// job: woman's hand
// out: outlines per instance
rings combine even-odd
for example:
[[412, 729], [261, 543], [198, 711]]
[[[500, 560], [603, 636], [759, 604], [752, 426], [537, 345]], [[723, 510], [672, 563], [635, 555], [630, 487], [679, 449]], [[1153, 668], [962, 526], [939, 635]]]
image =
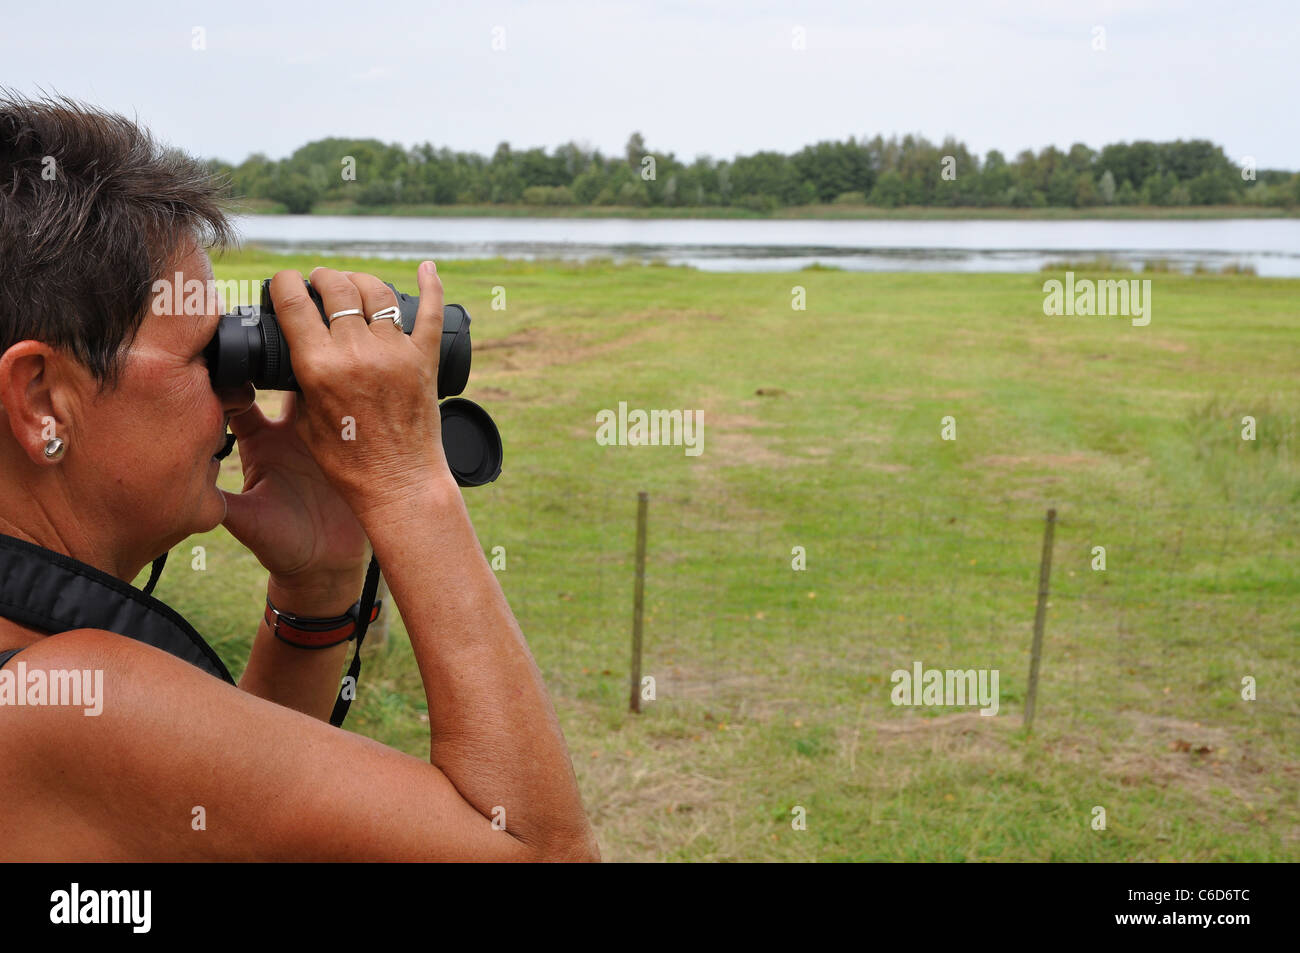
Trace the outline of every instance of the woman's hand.
[[248, 548], [272, 575], [273, 586], [280, 590], [300, 590], [315, 597], [333, 597], [348, 606], [359, 594], [367, 556], [367, 537], [348, 504], [326, 479], [298, 433], [299, 400], [296, 394], [286, 394], [281, 418], [269, 421], [255, 402], [246, 412], [230, 419], [231, 430], [237, 438], [244, 479], [243, 492], [236, 494], [223, 491], [228, 506], [224, 526]]
[[302, 389], [295, 430], [322, 473], [363, 525], [372, 516], [382, 519], [400, 518], [410, 507], [411, 500], [435, 487], [455, 487], [442, 449], [441, 420], [436, 391], [443, 322], [443, 290], [432, 262], [425, 262], [418, 270], [420, 304], [413, 332], [408, 335], [386, 318], [369, 324], [368, 317], [397, 303], [394, 293], [375, 276], [317, 268], [311, 272], [312, 287], [320, 293], [327, 315], [353, 310], [362, 312], [333, 319], [327, 327], [307, 293], [300, 273], [288, 269], [273, 276], [270, 289], [281, 328], [290, 344], [295, 375]]

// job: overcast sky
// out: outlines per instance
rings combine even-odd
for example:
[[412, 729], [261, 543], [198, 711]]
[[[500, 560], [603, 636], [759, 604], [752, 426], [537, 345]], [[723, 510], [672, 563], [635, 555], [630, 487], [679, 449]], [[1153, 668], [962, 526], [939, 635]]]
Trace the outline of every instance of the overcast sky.
[[650, 148], [688, 160], [701, 153], [721, 158], [768, 148], [788, 152], [819, 140], [914, 132], [936, 141], [951, 133], [980, 154], [996, 147], [1011, 157], [1022, 148], [1141, 139], [1209, 138], [1237, 159], [1250, 154], [1261, 168], [1299, 169], [1300, 3], [1290, 0], [1068, 2], [1064, 0], [989, 0], [777, 3], [754, 0], [715, 2], [405, 2], [155, 2], [120, 5], [70, 0], [53, 6], [9, 2], [0, 17], [0, 83], [26, 94], [55, 91], [136, 117], [162, 139], [195, 154], [238, 162], [255, 150], [279, 159], [308, 141], [328, 136], [371, 137], [408, 146], [420, 142], [490, 154], [503, 139], [518, 148], [578, 141], [618, 154], [632, 130], [640, 130]]

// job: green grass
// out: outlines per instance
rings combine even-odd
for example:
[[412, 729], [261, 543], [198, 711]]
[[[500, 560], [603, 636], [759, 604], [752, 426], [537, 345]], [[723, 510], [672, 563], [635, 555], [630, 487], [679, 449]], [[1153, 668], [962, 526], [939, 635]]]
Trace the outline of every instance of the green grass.
[[[489, 408], [504, 435], [505, 466], [498, 484], [464, 491], [484, 549], [504, 545], [508, 562], [500, 577], [552, 692], [606, 859], [615, 860], [1298, 860], [1298, 709], [1300, 418], [1295, 371], [1298, 282], [1253, 277], [1152, 273], [1152, 324], [1136, 329], [1124, 318], [1043, 316], [1043, 275], [865, 274], [827, 270], [730, 276], [669, 267], [449, 261], [439, 269], [450, 301], [465, 303], [474, 319], [475, 365], [466, 396]], [[241, 671], [265, 582], [253, 558], [222, 529], [187, 542], [158, 588]], [[348, 727], [417, 756], [427, 756], [427, 712], [409, 645], [396, 619], [387, 646], [370, 647]], [[893, 707], [890, 673], [920, 660], [929, 668], [998, 669], [1001, 712]], [[704, 453], [688, 458], [679, 447], [598, 447], [594, 414], [623, 400], [631, 407], [704, 410]], [[627, 710], [636, 491], [650, 493], [644, 668], [658, 692], [639, 717]], [[1022, 726], [1044, 510], [1060, 514], [1034, 734]], [[216, 261], [217, 278], [256, 278], [321, 262], [249, 251]], [[413, 292], [415, 263], [335, 258], [330, 265], [370, 271]], [[189, 571], [189, 546], [206, 545], [208, 572]], [[940, 419], [956, 418], [957, 440], [940, 440]], [[1240, 699], [1242, 676], [1256, 678], [1257, 700]], [[1093, 806], [1106, 808], [1107, 830], [1090, 829]], [[806, 548], [807, 570], [791, 570], [792, 547]], [[1256, 418], [1257, 440], [1240, 439], [1244, 415]], [[1096, 545], [1106, 546], [1106, 571], [1089, 568]], [[793, 286], [805, 288], [807, 311], [791, 310]], [[806, 809], [807, 830], [792, 830], [794, 807]], [[492, 310], [493, 288], [505, 288], [507, 309]], [[240, 486], [233, 457], [221, 485]]]

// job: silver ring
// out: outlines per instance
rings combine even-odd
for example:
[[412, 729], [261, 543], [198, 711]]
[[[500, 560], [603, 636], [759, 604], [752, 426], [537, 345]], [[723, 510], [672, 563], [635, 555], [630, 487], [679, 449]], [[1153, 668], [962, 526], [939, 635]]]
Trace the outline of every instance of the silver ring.
[[344, 316], [359, 315], [364, 316], [364, 312], [360, 309], [349, 309], [337, 312], [329, 316], [329, 322], [331, 325], [334, 320]]
[[400, 308], [395, 305], [379, 310], [368, 318], [369, 322], [373, 323], [380, 320], [391, 320], [398, 329], [402, 329], [401, 316]]

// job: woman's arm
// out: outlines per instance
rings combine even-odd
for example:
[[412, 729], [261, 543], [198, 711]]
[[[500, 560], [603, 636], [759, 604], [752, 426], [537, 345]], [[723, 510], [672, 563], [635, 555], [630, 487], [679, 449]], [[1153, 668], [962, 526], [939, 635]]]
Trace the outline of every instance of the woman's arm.
[[562, 734], [527, 644], [477, 543], [459, 490], [447, 475], [400, 505], [379, 505], [363, 517], [395, 599], [407, 621], [430, 709], [430, 759], [426, 763], [220, 681], [158, 649], [104, 631], [78, 630], [40, 641], [23, 652], [28, 671], [95, 670], [103, 673], [102, 714], [89, 716], [78, 707], [0, 708], [0, 801], [0, 857], [17, 860], [599, 860], [599, 850], [585, 814]]
[[362, 518], [410, 636], [428, 700], [431, 733], [429, 758], [478, 812], [486, 816], [503, 815], [509, 829], [527, 844], [541, 845], [559, 829], [596, 850], [563, 735], [539, 671], [498, 582], [482, 552], [458, 487], [448, 475], [430, 480], [423, 491], [403, 501], [369, 511]]
[[[43, 640], [23, 650], [27, 671], [95, 670], [103, 676], [102, 713], [88, 716], [76, 706], [0, 707], [0, 800], [0, 857], [10, 860], [237, 860], [560, 861], [600, 859], [576, 796], [548, 796], [545, 791], [567, 790], [567, 785], [543, 785], [536, 801], [516, 796], [522, 786], [493, 779], [529, 773], [502, 752], [477, 770], [464, 764], [460, 780], [507, 807], [506, 828], [499, 831], [439, 767], [242, 691], [154, 647], [99, 630], [78, 630]], [[466, 682], [485, 673], [462, 668]]]

